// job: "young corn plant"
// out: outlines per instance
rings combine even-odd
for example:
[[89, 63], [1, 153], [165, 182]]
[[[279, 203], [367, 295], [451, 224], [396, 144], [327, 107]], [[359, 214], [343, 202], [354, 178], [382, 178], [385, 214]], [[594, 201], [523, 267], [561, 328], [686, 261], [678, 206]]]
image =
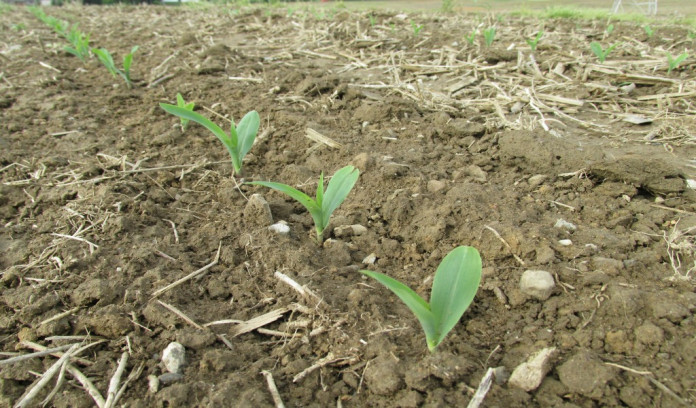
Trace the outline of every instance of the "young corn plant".
[[[180, 93], [177, 93], [176, 97], [177, 101], [177, 107], [184, 109], [192, 113], [195, 106], [194, 102], [190, 102], [186, 103], [184, 99]], [[183, 117], [180, 117], [181, 126], [182, 132], [185, 131], [187, 126], [190, 120]]]
[[618, 43], [613, 44], [604, 50], [600, 43], [594, 41], [590, 43], [590, 47], [592, 51], [600, 62], [603, 63], [611, 52], [618, 44]]
[[264, 186], [281, 192], [286, 194], [300, 203], [306, 208], [314, 220], [317, 240], [320, 244], [323, 240], [323, 233], [328, 224], [332, 214], [346, 198], [354, 186], [359, 176], [359, 170], [353, 166], [349, 165], [340, 169], [333, 174], [325, 191], [324, 188], [324, 176], [322, 171], [319, 180], [315, 199], [300, 191], [283, 183], [257, 181], [247, 183], [250, 184]]
[[73, 25], [65, 34], [66, 39], [71, 43], [71, 46], [65, 46], [64, 49], [67, 52], [74, 55], [84, 62], [90, 56], [89, 35], [82, 32], [77, 29], [77, 25]]
[[534, 51], [535, 53], [538, 44], [540, 40], [544, 33], [541, 29], [540, 31], [538, 31], [535, 37], [531, 39], [526, 39], [527, 44], [529, 45], [533, 53]]
[[479, 253], [475, 248], [467, 246], [459, 246], [446, 255], [435, 272], [429, 304], [414, 291], [402, 283], [383, 274], [367, 270], [361, 270], [360, 272], [376, 280], [397, 295], [414, 314], [419, 321], [425, 334], [428, 349], [432, 353], [453, 328], [470, 305], [478, 289], [481, 280], [482, 262]]
[[613, 33], [614, 29], [615, 28], [613, 24], [608, 24], [608, 25], [605, 30], [605, 37], [608, 36], [609, 36]]
[[233, 166], [235, 174], [241, 173], [243, 159], [250, 150], [257, 135], [260, 124], [260, 118], [258, 112], [254, 111], [248, 112], [239, 122], [235, 127], [234, 120], [231, 120], [230, 133], [226, 133], [223, 129], [205, 117], [184, 107], [175, 106], [170, 104], [160, 103], [160, 107], [169, 113], [184, 119], [195, 122], [203, 126], [213, 133], [223, 144], [226, 148], [230, 156]]
[[494, 41], [496, 33], [496, 29], [492, 26], [484, 30], [483, 31], [484, 40], [487, 47], [490, 47]]
[[654, 32], [654, 30], [648, 25], [644, 25], [646, 26], [643, 26], [644, 31], [646, 34], [648, 38], [651, 38], [653, 36]]
[[473, 45], [477, 34], [477, 30], [475, 29], [473, 29], [471, 33], [470, 33], [464, 37], [466, 41], [467, 41], [469, 45]]
[[418, 36], [420, 32], [424, 27], [424, 25], [419, 25], [412, 21], [410, 21], [411, 26], [414, 36], [414, 37], [418, 37]]
[[683, 52], [683, 53], [675, 57], [670, 53], [666, 51], [666, 55], [668, 64], [668, 74], [669, 74], [675, 69], [689, 56], [687, 52]]
[[97, 49], [93, 48], [91, 51], [95, 54], [100, 61], [115, 78], [118, 75], [124, 79], [128, 88], [132, 88], [132, 83], [130, 75], [130, 70], [133, 59], [133, 54], [138, 50], [139, 46], [134, 46], [129, 53], [124, 56], [123, 61], [123, 70], [117, 68], [113, 60], [113, 58], [107, 49], [103, 48]]

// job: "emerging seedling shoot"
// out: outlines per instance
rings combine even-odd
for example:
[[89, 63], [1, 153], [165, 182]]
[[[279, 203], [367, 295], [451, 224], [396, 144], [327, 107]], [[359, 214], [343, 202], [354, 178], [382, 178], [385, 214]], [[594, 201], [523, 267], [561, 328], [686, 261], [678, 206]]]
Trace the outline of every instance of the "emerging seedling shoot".
[[236, 174], [241, 172], [243, 159], [250, 150], [257, 135], [260, 124], [260, 118], [258, 112], [254, 111], [248, 112], [239, 122], [236, 126], [233, 120], [231, 121], [230, 134], [226, 133], [223, 129], [205, 117], [185, 107], [181, 107], [169, 104], [159, 103], [163, 110], [182, 119], [193, 121], [200, 124], [209, 130], [221, 141], [228, 151]]
[[115, 64], [113, 58], [107, 49], [103, 48], [98, 49], [94, 48], [92, 49], [92, 53], [96, 55], [99, 60], [115, 78], [118, 75], [122, 77], [128, 88], [132, 88], [132, 83], [130, 73], [134, 53], [138, 50], [139, 46], [134, 46], [129, 53], [124, 56], [123, 61], [123, 70], [118, 69]]
[[606, 50], [602, 48], [601, 44], [594, 41], [590, 43], [590, 47], [592, 51], [600, 62], [603, 63], [611, 52], [618, 44], [618, 42], [608, 47]]
[[446, 255], [438, 267], [434, 277], [429, 304], [414, 291], [402, 283], [383, 274], [367, 270], [361, 270], [360, 272], [376, 280], [385, 286], [400, 298], [418, 319], [424, 331], [428, 348], [432, 353], [453, 328], [470, 305], [478, 289], [481, 279], [482, 263], [479, 253], [475, 248], [466, 246], [459, 246]]
[[541, 31], [538, 31], [535, 37], [531, 39], [526, 39], [527, 44], [529, 45], [533, 53], [534, 51], [535, 53], [538, 43], [543, 35], [544, 34], [543, 30], [539, 30]]
[[[192, 112], [195, 106], [194, 102], [190, 102], [186, 103], [184, 99], [180, 93], [177, 93], [176, 97], [177, 101], [177, 107], [187, 110], [191, 112]], [[187, 126], [190, 120], [182, 117], [180, 118], [182, 131], [185, 131]]]
[[300, 203], [308, 210], [314, 220], [318, 243], [323, 241], [323, 233], [329, 222], [330, 217], [345, 199], [353, 188], [359, 176], [359, 169], [349, 165], [338, 170], [331, 178], [325, 192], [324, 189], [324, 181], [323, 172], [321, 173], [318, 184], [316, 194], [316, 199], [313, 199], [304, 193], [285, 184], [273, 182], [256, 181], [248, 183], [268, 187], [286, 194]]

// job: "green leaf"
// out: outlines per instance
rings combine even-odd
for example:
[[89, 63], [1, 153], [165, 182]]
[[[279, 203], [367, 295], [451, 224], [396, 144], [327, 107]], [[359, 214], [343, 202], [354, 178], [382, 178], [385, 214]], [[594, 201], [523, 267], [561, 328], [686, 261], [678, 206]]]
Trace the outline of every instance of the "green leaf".
[[313, 199], [306, 194], [292, 187], [282, 183], [259, 181], [252, 182], [248, 182], [248, 184], [264, 186], [286, 194], [300, 203], [310, 212], [316, 225], [318, 225], [322, 216], [321, 209]]
[[354, 186], [359, 176], [359, 170], [350, 165], [336, 171], [329, 182], [321, 203], [322, 212], [324, 217], [323, 221], [322, 230], [328, 225], [328, 221], [331, 215], [335, 210], [346, 198]]
[[590, 44], [590, 48], [600, 61], [600, 62], [604, 62], [605, 58], [604, 50], [603, 49], [601, 45], [597, 42], [591, 42]]
[[430, 348], [431, 340], [435, 339], [436, 333], [436, 320], [428, 303], [424, 300], [415, 292], [407, 286], [396, 280], [383, 274], [367, 270], [360, 270], [361, 273], [374, 279], [386, 287], [399, 297], [413, 313], [419, 321], [426, 336], [426, 340]]
[[119, 73], [117, 68], [116, 68], [112, 57], [108, 50], [103, 48], [98, 49], [92, 49], [92, 51], [107, 69], [114, 77]]
[[474, 247], [460, 246], [453, 250], [442, 260], [435, 274], [429, 305], [412, 290], [400, 282], [379, 273], [364, 270], [360, 272], [377, 280], [397, 295], [409, 308], [416, 316], [424, 330], [428, 347], [431, 352], [436, 348], [453, 328], [470, 305], [480, 285], [482, 265], [480, 255]]
[[323, 188], [323, 172], [321, 173], [317, 189], [317, 198], [313, 199], [304, 193], [289, 186], [281, 183], [257, 181], [247, 183], [251, 184], [264, 186], [285, 193], [299, 202], [310, 212], [314, 221], [317, 234], [317, 238], [321, 243], [323, 231], [328, 224], [330, 217], [333, 212], [345, 199], [353, 187], [359, 176], [359, 172], [354, 166], [346, 166], [335, 173], [328, 184], [326, 191]]
[[250, 111], [240, 120], [236, 127], [237, 139], [237, 150], [240, 160], [245, 157], [252, 147], [260, 126], [260, 118], [257, 111]]
[[470, 305], [478, 289], [481, 278], [482, 263], [479, 253], [474, 247], [460, 246], [450, 252], [441, 262], [435, 274], [432, 290], [430, 304], [432, 312], [436, 319], [436, 328], [437, 336], [435, 340], [437, 346], [453, 328]]
[[181, 94], [179, 93], [178, 92], [176, 96], [177, 102], [177, 107], [185, 108], [185, 101]]
[[160, 107], [169, 113], [184, 119], [190, 120], [200, 124], [216, 135], [216, 136], [227, 148], [231, 155], [234, 152], [230, 150], [228, 135], [221, 128], [211, 121], [203, 116], [195, 112], [169, 104], [160, 103]]
[[319, 182], [317, 184], [316, 198], [315, 201], [318, 207], [322, 208], [323, 204], [324, 194], [324, 177], [323, 170], [320, 174]]

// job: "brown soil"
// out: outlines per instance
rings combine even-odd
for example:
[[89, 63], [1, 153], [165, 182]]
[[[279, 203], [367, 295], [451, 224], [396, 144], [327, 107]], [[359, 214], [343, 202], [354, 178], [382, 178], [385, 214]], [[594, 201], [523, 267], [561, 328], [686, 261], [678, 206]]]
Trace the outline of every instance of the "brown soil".
[[[130, 355], [122, 381], [139, 368], [118, 403], [130, 407], [273, 406], [262, 370], [270, 371], [286, 406], [442, 407], [467, 405], [488, 367], [503, 367], [507, 374], [541, 348], [556, 346], [560, 353], [539, 388], [526, 392], [498, 378], [484, 399], [484, 406], [592, 407], [597, 406], [669, 407], [696, 402], [696, 296], [693, 278], [696, 196], [690, 186], [695, 141], [693, 57], [668, 76], [663, 51], [695, 50], [685, 27], [653, 25], [656, 35], [648, 41], [639, 25], [618, 22], [612, 38], [602, 39], [605, 22], [545, 21], [504, 17], [492, 48], [465, 42], [468, 32], [491, 24], [484, 16], [406, 16], [374, 11], [374, 27], [366, 14], [336, 10], [125, 7], [51, 8], [47, 13], [76, 23], [92, 36], [92, 44], [111, 50], [117, 60], [136, 43], [133, 90], [109, 75], [94, 58], [84, 64], [61, 50], [65, 42], [20, 6], [1, 15], [0, 183], [0, 347], [5, 357], [43, 347], [104, 339], [72, 361], [104, 396], [123, 351]], [[226, 151], [205, 128], [192, 124], [182, 133], [177, 119], [160, 110], [158, 102], [172, 102], [177, 91], [220, 124], [210, 111], [236, 118], [255, 108], [263, 118], [259, 138], [245, 161], [244, 179], [275, 180], [313, 191], [319, 174], [352, 164], [362, 171], [356, 188], [336, 213], [324, 247], [314, 243], [311, 217], [296, 202], [261, 187], [236, 186]], [[366, 267], [396, 277], [427, 297], [433, 272], [444, 255], [458, 244], [477, 247], [484, 261], [484, 280], [471, 308], [434, 354], [429, 354], [417, 320], [393, 294], [356, 272]], [[11, 406], [56, 359], [48, 356], [0, 367], [0, 406]], [[149, 392], [147, 376], [164, 374], [160, 354], [172, 340], [185, 345], [187, 362], [182, 378]], [[520, 290], [520, 276], [528, 269], [550, 271], [557, 287], [547, 300], [535, 299]], [[55, 407], [93, 406], [94, 402], [68, 372], [66, 382], [51, 401]], [[223, 319], [246, 320], [280, 309], [283, 316], [258, 330], [235, 336], [238, 323], [198, 326]], [[288, 238], [268, 231], [271, 219], [246, 201], [254, 192], [265, 195], [274, 221], [286, 221], [292, 230]], [[588, 49], [591, 40], [622, 44], [600, 65]], [[197, 276], [153, 298], [153, 293], [212, 262], [220, 247], [218, 262]], [[274, 276], [281, 271], [319, 296], [305, 298]], [[525, 41], [543, 25], [545, 32], [533, 61]], [[356, 224], [367, 228], [361, 236], [336, 236], [333, 227]], [[335, 148], [305, 138], [308, 127], [341, 144]], [[624, 121], [631, 114], [652, 120], [643, 126]], [[319, 361], [329, 363], [295, 380], [296, 376]], [[172, 305], [194, 322], [188, 323], [162, 305]], [[416, 37], [408, 20], [425, 25]], [[34, 399], [36, 404], [50, 392], [51, 384]], [[555, 226], [560, 218], [577, 227]], [[362, 263], [372, 253], [376, 263]]]

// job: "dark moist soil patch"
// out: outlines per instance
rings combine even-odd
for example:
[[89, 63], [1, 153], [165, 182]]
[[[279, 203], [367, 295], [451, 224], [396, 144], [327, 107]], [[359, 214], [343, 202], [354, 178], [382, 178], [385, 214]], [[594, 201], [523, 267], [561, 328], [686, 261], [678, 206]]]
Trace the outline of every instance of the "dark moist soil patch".
[[[73, 22], [91, 35], [92, 45], [110, 49], [118, 63], [132, 45], [139, 45], [133, 64], [134, 89], [128, 89], [92, 58], [84, 64], [63, 51], [64, 41], [21, 6], [1, 14], [0, 155], [0, 348], [6, 357], [41, 347], [102, 340], [72, 362], [104, 396], [123, 351], [130, 356], [121, 380], [140, 368], [118, 403], [129, 407], [274, 406], [262, 370], [271, 373], [286, 406], [465, 407], [489, 367], [500, 367], [484, 406], [591, 407], [595, 406], [668, 407], [694, 404], [696, 353], [693, 276], [696, 202], [693, 187], [695, 67], [690, 59], [668, 76], [664, 49], [695, 47], [686, 27], [653, 24], [656, 34], [647, 41], [639, 24], [616, 22], [615, 38], [602, 39], [605, 21], [537, 20], [510, 16], [490, 22], [483, 16], [409, 16], [388, 12], [356, 13], [331, 8], [257, 9], [130, 7], [49, 7], [48, 14]], [[435, 267], [458, 244], [478, 247], [484, 262], [484, 279], [473, 305], [435, 353], [429, 354], [417, 320], [393, 294], [357, 272], [365, 267], [396, 277], [427, 297]], [[275, 191], [239, 184], [245, 180], [275, 180], [313, 192], [320, 172], [330, 173], [350, 163], [362, 171], [355, 189], [334, 215], [323, 246], [314, 243], [312, 219], [301, 206]], [[176, 118], [159, 109], [158, 102], [173, 102], [177, 91], [221, 125], [212, 112], [238, 119], [254, 108], [262, 117], [261, 132], [236, 181], [225, 149], [208, 131], [192, 123], [183, 133]], [[56, 359], [47, 356], [0, 367], [0, 405], [11, 406]], [[527, 392], [506, 382], [506, 375], [537, 352], [550, 346], [559, 350], [539, 386]], [[157, 392], [148, 390], [148, 377], [165, 374], [160, 354], [174, 340], [186, 347], [184, 376], [162, 376]], [[68, 382], [51, 400], [54, 406], [93, 406], [94, 402], [69, 373]], [[519, 284], [525, 270], [544, 270], [555, 279], [550, 295], [537, 296]], [[492, 48], [464, 40], [474, 28], [495, 23], [498, 31]], [[623, 43], [600, 65], [588, 49], [592, 40]], [[244, 321], [275, 312], [267, 325], [241, 334], [239, 323], [206, 324], [222, 320]], [[546, 31], [534, 55], [524, 41], [542, 28]], [[153, 293], [212, 263], [199, 274], [153, 298]], [[311, 292], [303, 295], [278, 278], [280, 272]], [[291, 228], [287, 237], [267, 229], [281, 220]], [[305, 136], [318, 133], [336, 143], [333, 147]], [[425, 27], [415, 36], [409, 20]], [[636, 126], [635, 116], [650, 123]], [[48, 396], [49, 386], [34, 401]]]

